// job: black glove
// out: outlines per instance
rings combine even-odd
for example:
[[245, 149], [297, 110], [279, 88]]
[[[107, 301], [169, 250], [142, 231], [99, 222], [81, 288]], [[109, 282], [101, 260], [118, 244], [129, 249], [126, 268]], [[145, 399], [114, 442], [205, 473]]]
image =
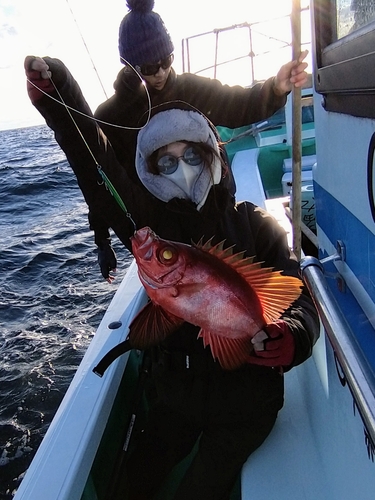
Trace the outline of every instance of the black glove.
[[102, 240], [98, 246], [98, 261], [102, 275], [107, 281], [112, 281], [114, 277], [110, 276], [110, 271], [115, 271], [117, 266], [116, 255], [112, 247], [110, 238]]

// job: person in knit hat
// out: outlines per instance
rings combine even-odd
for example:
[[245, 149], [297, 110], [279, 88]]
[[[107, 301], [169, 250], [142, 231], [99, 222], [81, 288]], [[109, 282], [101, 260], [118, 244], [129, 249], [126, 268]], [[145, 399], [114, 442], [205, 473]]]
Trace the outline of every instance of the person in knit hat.
[[[114, 95], [100, 105], [93, 115], [100, 121], [100, 126], [112, 145], [117, 158], [134, 182], [141, 183], [135, 169], [135, 153], [138, 130], [146, 124], [150, 105], [154, 107], [170, 101], [183, 101], [193, 106], [209, 118], [215, 126], [222, 126], [234, 129], [266, 120], [286, 104], [287, 94], [295, 87], [302, 87], [307, 81], [307, 64], [304, 60], [308, 51], [302, 52], [298, 59], [282, 65], [276, 76], [248, 87], [222, 85], [220, 81], [189, 73], [177, 74], [172, 67], [174, 46], [168, 31], [159, 15], [153, 11], [154, 0], [127, 0], [129, 11], [121, 22], [119, 32], [119, 50], [121, 62], [125, 65], [120, 71], [114, 83]], [[105, 217], [94, 216], [91, 210], [89, 216], [90, 227], [94, 232], [95, 242], [98, 248], [98, 261], [102, 275], [110, 283], [113, 279], [112, 270], [116, 269], [116, 257], [111, 245], [110, 226]], [[48, 79], [48, 74], [40, 74], [35, 80], [37, 87], [44, 88]], [[148, 91], [150, 102], [145, 91], [145, 84]], [[232, 195], [236, 191], [233, 184]], [[53, 93], [53, 85], [49, 89]]]
[[164, 23], [159, 14], [153, 12], [154, 4], [154, 0], [128, 0], [127, 5], [130, 11], [121, 22], [119, 32], [119, 48], [120, 58], [123, 63], [128, 62], [134, 66], [157, 62], [166, 58], [172, 54], [174, 50], [174, 46], [169, 33]]
[[174, 57], [173, 55], [174, 47], [171, 37], [160, 15], [153, 11], [154, 4], [154, 0], [128, 0], [127, 5], [130, 11], [123, 19], [120, 25], [119, 34], [119, 51], [121, 63], [133, 66], [139, 72], [150, 87], [160, 91], [166, 83], [169, 76], [170, 70]]

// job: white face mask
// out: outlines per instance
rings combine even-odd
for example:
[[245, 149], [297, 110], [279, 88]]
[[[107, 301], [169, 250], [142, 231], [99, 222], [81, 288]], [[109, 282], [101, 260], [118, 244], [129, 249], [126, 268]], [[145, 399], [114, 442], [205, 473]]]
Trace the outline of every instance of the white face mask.
[[[159, 171], [158, 174], [150, 172], [146, 159], [138, 152], [136, 162], [137, 171], [141, 180], [144, 185], [155, 197], [164, 202], [168, 202], [174, 198], [187, 199], [191, 200], [199, 211], [205, 203], [212, 186], [220, 183], [222, 172], [222, 166], [220, 158], [215, 155], [212, 163], [209, 167], [204, 165], [201, 157], [196, 158], [193, 151], [188, 151], [192, 146], [184, 142], [176, 141], [163, 148], [160, 152], [160, 156], [156, 159], [157, 163], [164, 156], [171, 156], [160, 163], [157, 167]], [[145, 144], [149, 146], [146, 135]], [[151, 154], [154, 150], [150, 148]]]
[[194, 199], [194, 188], [202, 172], [203, 168], [203, 162], [198, 165], [194, 166], [188, 164], [180, 157], [177, 170], [171, 174], [159, 174], [163, 177], [166, 178], [180, 188], [186, 194], [188, 199]]
[[[202, 207], [206, 200], [209, 192], [213, 184], [219, 183], [221, 178], [221, 164], [219, 159], [215, 158], [210, 170], [209, 168], [205, 167], [203, 161], [193, 164], [201, 158], [197, 158], [194, 150], [190, 146], [186, 148], [185, 144], [176, 142], [172, 145], [172, 149], [165, 152], [160, 156], [163, 157], [170, 155], [177, 160], [177, 169], [169, 173], [160, 172], [160, 176], [175, 186], [181, 194], [178, 197], [189, 199], [196, 203], [198, 211]], [[166, 162], [166, 172], [170, 167], [170, 163]]]

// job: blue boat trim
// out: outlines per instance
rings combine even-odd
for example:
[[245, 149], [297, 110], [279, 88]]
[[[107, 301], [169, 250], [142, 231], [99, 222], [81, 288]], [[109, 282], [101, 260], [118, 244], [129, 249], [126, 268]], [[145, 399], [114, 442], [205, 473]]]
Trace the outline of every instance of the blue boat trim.
[[[318, 227], [320, 232], [324, 232], [334, 248], [338, 240], [342, 240], [346, 248], [346, 265], [356, 279], [358, 288], [362, 288], [372, 302], [375, 302], [375, 270], [371, 265], [371, 259], [358, 259], [358, 245], [360, 244], [362, 248], [366, 247], [369, 255], [375, 255], [375, 244], [374, 235], [344, 206], [321, 186], [315, 182], [314, 187]], [[344, 291], [340, 291], [335, 279], [327, 279], [328, 283], [341, 309], [345, 311], [346, 318], [354, 333], [374, 372], [375, 370], [375, 331], [370, 321], [364, 304], [348, 282]], [[337, 267], [331, 263], [325, 265], [326, 274], [331, 277], [337, 273]], [[327, 256], [327, 249], [321, 249], [321, 258]], [[362, 320], [358, 329], [358, 318], [362, 318]], [[333, 219], [336, 224], [331, 224]]]

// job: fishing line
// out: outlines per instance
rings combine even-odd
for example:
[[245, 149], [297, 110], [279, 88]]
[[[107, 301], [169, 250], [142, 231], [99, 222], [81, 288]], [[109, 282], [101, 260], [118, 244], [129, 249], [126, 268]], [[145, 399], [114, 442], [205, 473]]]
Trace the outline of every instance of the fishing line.
[[[69, 0], [65, 0], [71, 13], [74, 22], [80, 35], [85, 48], [93, 67], [103, 91], [107, 100], [108, 96], [104, 87], [103, 83], [97, 70], [96, 66], [79, 26], [71, 6]], [[151, 101], [149, 93], [145, 82], [138, 71], [125, 59], [121, 55], [120, 58], [124, 64], [130, 67], [136, 74], [142, 83], [145, 89], [146, 94], [148, 103], [148, 112], [145, 127], [148, 123], [150, 118], [151, 112]], [[121, 126], [105, 122], [100, 120], [96, 120], [97, 122], [106, 125], [111, 126], [122, 129], [135, 130], [141, 130], [143, 127], [138, 128]]]
[[[126, 130], [142, 130], [149, 122], [151, 115], [152, 108], [151, 99], [146, 83], [141, 75], [131, 63], [121, 56], [120, 58], [124, 64], [132, 69], [143, 85], [147, 99], [147, 114], [146, 123], [140, 127], [132, 127], [119, 125], [101, 120], [80, 111], [66, 104], [64, 100], [52, 79], [52, 74], [49, 78], [59, 98], [58, 100], [40, 88], [27, 77], [27, 81], [44, 95], [59, 104], [64, 106], [71, 119], [90, 154], [105, 185], [120, 207], [133, 224], [136, 231], [136, 225], [119, 194], [110, 180], [96, 159], [73, 116], [71, 110], [86, 118], [94, 121], [99, 124]], [[108, 97], [96, 67], [84, 38], [78, 24], [68, 0], [66, 1], [81, 38], [92, 64], [105, 96], [108, 100]]]
[[[98, 172], [102, 179], [106, 187], [125, 214], [130, 220], [134, 227], [135, 232], [137, 230], [136, 225], [130, 213], [127, 209], [122, 199], [97, 160], [73, 116], [71, 110], [75, 111], [84, 116], [91, 118], [91, 117], [67, 105], [55, 84], [51, 76], [49, 78], [60, 100], [56, 99], [42, 91], [42, 93], [50, 97], [55, 101], [64, 106], [67, 112], [78, 132], [83, 141], [95, 164]], [[29, 82], [33, 84], [36, 88], [40, 89], [28, 79]]]
[[99, 164], [96, 164], [98, 171], [102, 178], [105, 185], [110, 192], [113, 197], [125, 214], [129, 219], [133, 225], [135, 232], [137, 229], [136, 224], [130, 213], [127, 209], [122, 199], [113, 185]]
[[86, 50], [88, 55], [90, 59], [96, 74], [103, 91], [103, 92], [105, 96], [108, 100], [108, 96], [105, 89], [92, 57], [84, 38], [80, 29], [77, 21], [68, 0], [66, 0], [66, 2], [71, 13], [76, 26]]
[[[148, 124], [151, 114], [151, 99], [145, 82], [140, 73], [134, 68], [132, 64], [120, 55], [120, 59], [125, 65], [130, 67], [140, 80], [145, 89], [147, 99], [148, 109], [146, 124], [141, 127], [128, 127], [102, 121], [98, 119], [93, 118], [82, 113], [72, 108], [71, 109], [91, 119], [93, 119], [98, 123], [105, 125], [110, 126], [117, 128], [129, 130], [140, 130]], [[108, 100], [108, 96], [105, 89], [90, 52], [76, 19], [74, 13], [68, 0], [66, 2], [70, 11], [85, 48], [92, 64], [96, 74], [105, 96]]]
[[[105, 185], [120, 207], [133, 224], [135, 231], [136, 229], [136, 225], [131, 215], [128, 211], [122, 199], [112, 183], [99, 164], [80, 129], [73, 117], [71, 111], [78, 113], [78, 114], [96, 122], [96, 123], [116, 128], [127, 130], [142, 130], [149, 123], [152, 108], [150, 95], [146, 83], [141, 75], [131, 63], [121, 56], [120, 57], [124, 64], [131, 68], [141, 82], [144, 88], [147, 100], [147, 114], [146, 123], [140, 127], [132, 127], [119, 125], [101, 120], [80, 111], [66, 104], [55, 84], [52, 78], [52, 74], [49, 78], [59, 98], [59, 100], [44, 91], [28, 78], [27, 81], [44, 95], [60, 105], [64, 106], [71, 119], [90, 154]], [[78, 24], [68, 0], [65, 0], [68, 6], [87, 52], [106, 98], [108, 99], [108, 97], [96, 67]]]
[[135, 127], [125, 126], [103, 121], [93, 116], [88, 115], [66, 104], [59, 93], [51, 77], [50, 76], [50, 80], [58, 94], [61, 100], [57, 99], [43, 90], [28, 78], [26, 79], [29, 83], [43, 94], [52, 100], [68, 109], [77, 113], [87, 118], [96, 122], [96, 123], [105, 125], [116, 128], [127, 130], [137, 130], [139, 131], [146, 127], [150, 119], [152, 110], [151, 99], [147, 86], [140, 73], [127, 61], [121, 57], [125, 64], [131, 68], [135, 72], [137, 76], [140, 80], [144, 88], [147, 99], [147, 116], [146, 123], [139, 127]]

